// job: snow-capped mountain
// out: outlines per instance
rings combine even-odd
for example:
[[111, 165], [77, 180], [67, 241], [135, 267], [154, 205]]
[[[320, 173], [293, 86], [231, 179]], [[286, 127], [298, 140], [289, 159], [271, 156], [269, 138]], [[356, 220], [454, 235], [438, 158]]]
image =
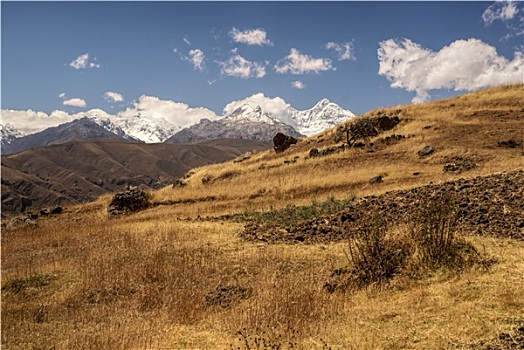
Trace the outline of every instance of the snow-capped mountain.
[[4, 145], [8, 145], [18, 138], [25, 136], [26, 135], [20, 132], [11, 124], [7, 123], [6, 125], [0, 124], [1, 144], [1, 145], [3, 149]]
[[[199, 122], [190, 124], [184, 111], [177, 111], [183, 119], [179, 119], [168, 110], [167, 114], [157, 110], [153, 113], [147, 109], [144, 113], [128, 110], [112, 115], [98, 108], [72, 115], [58, 111], [49, 116], [45, 115], [47, 124], [51, 118], [69, 120], [63, 124], [57, 124], [53, 127], [25, 135], [19, 131], [25, 124], [14, 124], [20, 120], [11, 110], [5, 123], [1, 128], [2, 134], [2, 152], [7, 153], [14, 152], [33, 147], [52, 144], [73, 138], [86, 139], [97, 137], [115, 137], [124, 141], [154, 143], [168, 142], [173, 143], [189, 143], [218, 138], [252, 139], [256, 140], [271, 141], [276, 133], [281, 132], [294, 137], [310, 136], [337, 125], [354, 116], [351, 112], [326, 99], [321, 100], [311, 109], [300, 111], [283, 102], [283, 108], [277, 108], [264, 102], [246, 99], [246, 102], [237, 104], [234, 108], [224, 109], [229, 112], [220, 118], [205, 108], [191, 108], [192, 119]], [[34, 120], [43, 117], [30, 115]], [[183, 129], [181, 125], [191, 125]], [[72, 123], [79, 120], [84, 122]], [[33, 121], [38, 124], [38, 120]]]
[[88, 116], [54, 127], [48, 128], [39, 132], [14, 139], [10, 144], [2, 144], [2, 153], [5, 154], [13, 153], [37, 147], [65, 143], [74, 140], [89, 140], [97, 138], [110, 138], [130, 142], [139, 142], [141, 141], [129, 136], [120, 128], [116, 126], [108, 119], [99, 119], [93, 116], [89, 117]]
[[147, 143], [159, 143], [163, 142], [180, 130], [180, 127], [173, 124], [162, 118], [150, 118], [139, 113], [132, 117], [125, 118], [123, 117], [117, 117], [113, 119], [114, 123], [123, 130], [124, 130], [126, 134]]
[[310, 136], [337, 125], [354, 116], [352, 112], [346, 110], [324, 98], [312, 108], [304, 111], [300, 111], [290, 107], [279, 115], [274, 115], [264, 111], [260, 106], [254, 106], [246, 104], [242, 105], [226, 116], [215, 121], [204, 119], [198, 123], [177, 133], [166, 141], [170, 143], [190, 143], [212, 138], [249, 138], [270, 141], [278, 131], [294, 137]]
[[355, 116], [352, 112], [344, 109], [327, 99], [322, 99], [312, 108], [308, 110], [300, 111], [290, 108], [290, 124], [295, 127], [298, 132], [307, 136], [311, 136], [338, 125], [347, 120]]
[[281, 132], [296, 137], [303, 137], [293, 127], [264, 112], [260, 106], [253, 107], [249, 105], [245, 104], [236, 109], [231, 113], [220, 119], [213, 121], [207, 119], [203, 119], [198, 123], [177, 133], [164, 142], [169, 143], [192, 143], [210, 139], [222, 138], [245, 139], [250, 139], [267, 141], [271, 141], [276, 133]]

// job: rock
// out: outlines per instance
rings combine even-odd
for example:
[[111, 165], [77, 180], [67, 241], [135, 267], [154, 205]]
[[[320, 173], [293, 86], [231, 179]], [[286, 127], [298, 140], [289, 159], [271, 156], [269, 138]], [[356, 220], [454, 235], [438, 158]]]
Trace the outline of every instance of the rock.
[[309, 157], [313, 158], [314, 157], [318, 157], [320, 154], [318, 149], [316, 148], [312, 148], [309, 153]]
[[187, 182], [182, 179], [178, 179], [173, 183], [172, 188], [176, 188], [183, 187], [187, 185]]
[[421, 157], [425, 157], [430, 155], [435, 152], [435, 150], [432, 146], [428, 145], [427, 145], [422, 149], [417, 152], [417, 154]]
[[501, 141], [497, 142], [497, 146], [499, 147], [508, 148], [516, 148], [521, 146], [522, 144], [521, 142], [512, 139], [505, 141]]
[[41, 216], [46, 216], [50, 215], [50, 210], [48, 209], [41, 209], [39, 213], [40, 213]]
[[51, 210], [51, 214], [58, 214], [62, 213], [63, 209], [61, 206], [57, 206]]
[[289, 136], [279, 132], [275, 135], [273, 139], [274, 149], [276, 153], [281, 153], [288, 149], [291, 145], [295, 144], [299, 141], [298, 140], [291, 136]]
[[458, 174], [464, 171], [470, 170], [476, 168], [477, 166], [476, 164], [468, 161], [462, 161], [464, 162], [459, 162], [449, 163], [445, 164], [443, 168], [443, 172], [449, 172], [453, 173]]
[[149, 195], [145, 191], [137, 189], [132, 189], [121, 192], [114, 195], [108, 207], [107, 211], [110, 216], [113, 216], [141, 211], [149, 207], [151, 203]]
[[341, 141], [342, 135], [345, 132], [348, 145], [353, 146], [358, 139], [366, 139], [377, 136], [381, 132], [393, 129], [400, 121], [397, 115], [392, 117], [380, 114], [380, 115], [371, 117], [359, 118], [357, 119], [347, 126], [338, 128], [335, 138]]
[[370, 184], [381, 183], [383, 180], [381, 175], [378, 175], [373, 177], [368, 181], [369, 183]]

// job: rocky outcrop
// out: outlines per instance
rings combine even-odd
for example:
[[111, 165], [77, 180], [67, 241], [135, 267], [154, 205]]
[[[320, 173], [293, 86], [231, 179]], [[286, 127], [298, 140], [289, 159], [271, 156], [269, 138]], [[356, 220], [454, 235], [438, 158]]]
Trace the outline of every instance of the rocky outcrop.
[[348, 207], [335, 214], [307, 219], [291, 226], [281, 226], [272, 222], [248, 223], [242, 235], [245, 239], [270, 242], [307, 243], [343, 241], [377, 214], [391, 225], [401, 224], [420, 208], [421, 202], [446, 195], [452, 198], [458, 221], [457, 229], [466, 234], [502, 237], [524, 240], [524, 189], [521, 185], [524, 181], [524, 170], [479, 177], [469, 179], [461, 179], [437, 185], [429, 185], [407, 190], [393, 191], [377, 196], [370, 196], [351, 203]]
[[336, 142], [342, 141], [344, 134], [348, 145], [348, 146], [352, 146], [357, 143], [357, 140], [366, 140], [372, 137], [378, 136], [380, 132], [388, 131], [394, 128], [394, 127], [401, 122], [398, 116], [394, 116], [378, 115], [379, 116], [365, 117], [356, 119], [349, 124], [350, 125], [341, 126], [337, 129], [336, 138]]
[[150, 197], [148, 193], [142, 190], [137, 189], [125, 190], [127, 191], [120, 192], [114, 195], [108, 207], [107, 211], [109, 216], [115, 216], [123, 214], [127, 214], [140, 211], [145, 209], [150, 206]]
[[281, 153], [288, 149], [292, 145], [297, 143], [298, 141], [297, 139], [291, 136], [286, 135], [282, 133], [277, 133], [273, 138], [274, 149], [276, 153]]

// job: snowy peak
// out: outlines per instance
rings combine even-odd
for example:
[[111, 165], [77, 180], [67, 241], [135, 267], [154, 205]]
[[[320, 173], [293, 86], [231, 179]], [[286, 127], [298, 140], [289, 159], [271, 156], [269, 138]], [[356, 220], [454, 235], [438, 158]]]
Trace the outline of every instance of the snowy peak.
[[297, 130], [304, 135], [311, 136], [313, 135], [340, 124], [348, 119], [353, 118], [355, 115], [350, 111], [346, 110], [334, 103], [324, 98], [317, 103], [314, 107], [308, 110], [300, 111], [293, 111], [291, 118], [296, 124]]
[[2, 146], [7, 145], [11, 143], [16, 139], [25, 136], [25, 135], [17, 130], [12, 124], [8, 123], [4, 125], [0, 123], [1, 144]]
[[233, 123], [265, 123], [270, 125], [274, 125], [278, 124], [282, 122], [272, 116], [268, 113], [265, 113], [259, 105], [254, 107], [247, 104], [245, 104], [240, 107], [236, 109], [231, 113], [223, 118], [223, 119], [226, 124]]
[[147, 143], [159, 143], [163, 142], [178, 131], [180, 128], [168, 122], [162, 118], [155, 118], [155, 119], [144, 116], [139, 113], [139, 114], [129, 118], [117, 118], [114, 123], [123, 130], [124, 130], [126, 134]]

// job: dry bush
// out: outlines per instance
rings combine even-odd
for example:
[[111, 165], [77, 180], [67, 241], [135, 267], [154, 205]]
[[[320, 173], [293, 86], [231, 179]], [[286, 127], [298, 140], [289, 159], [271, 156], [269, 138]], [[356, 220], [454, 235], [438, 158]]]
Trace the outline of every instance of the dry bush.
[[348, 237], [348, 258], [350, 267], [335, 270], [331, 275], [331, 279], [325, 283], [324, 288], [330, 292], [340, 289], [359, 289], [371, 286], [375, 286], [381, 288], [387, 285], [398, 276], [414, 278], [419, 278], [426, 275], [430, 272], [442, 268], [455, 273], [459, 273], [475, 264], [486, 267], [493, 263], [493, 260], [481, 256], [477, 251], [474, 246], [466, 242], [460, 235], [460, 229], [458, 225], [458, 209], [452, 196], [447, 194], [442, 194], [433, 198], [428, 198], [421, 200], [419, 210], [412, 215], [408, 224], [395, 231], [390, 228], [385, 220], [379, 216], [364, 220], [365, 224], [355, 233]]

